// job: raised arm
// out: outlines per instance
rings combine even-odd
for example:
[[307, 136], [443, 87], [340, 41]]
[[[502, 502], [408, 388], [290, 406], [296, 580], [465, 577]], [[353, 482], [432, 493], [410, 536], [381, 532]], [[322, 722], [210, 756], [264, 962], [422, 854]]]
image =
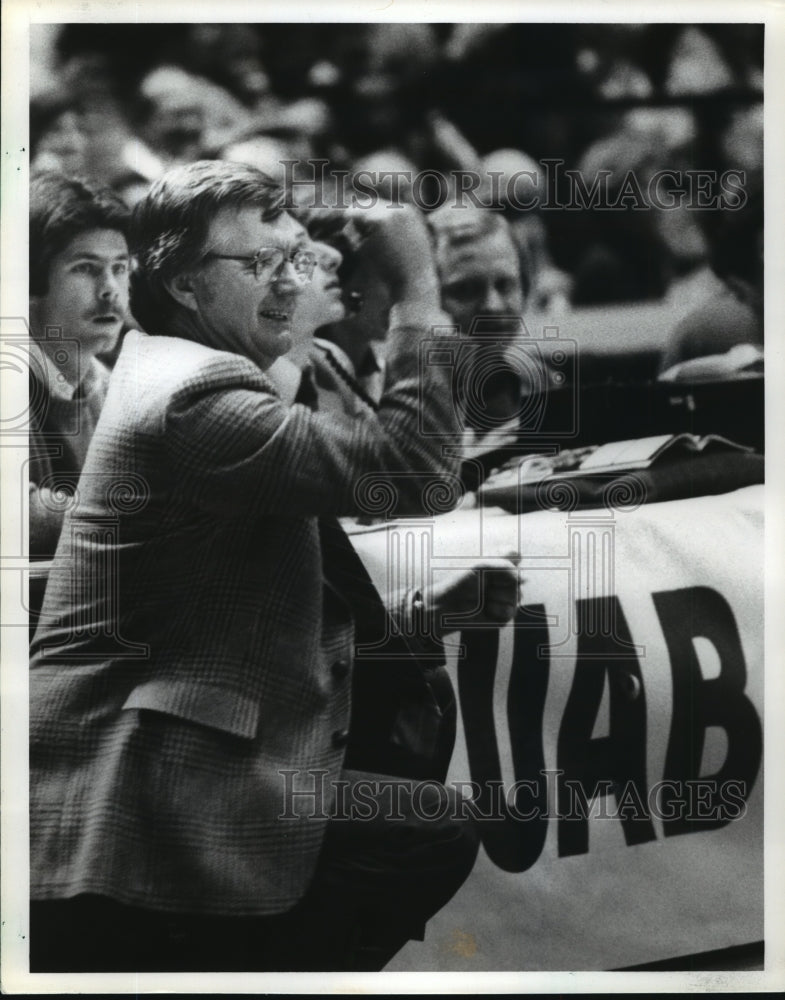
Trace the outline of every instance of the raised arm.
[[208, 510], [243, 516], [274, 513], [301, 515], [366, 513], [364, 494], [371, 485], [368, 476], [389, 477], [388, 482], [397, 495], [397, 513], [421, 510], [423, 490], [440, 477], [450, 477], [456, 472], [456, 460], [444, 455], [445, 445], [457, 442], [457, 425], [450, 392], [451, 370], [445, 350], [435, 350], [441, 328], [450, 323], [438, 305], [438, 286], [426, 229], [416, 210], [380, 210], [375, 219], [361, 219], [368, 236], [363, 251], [373, 255], [380, 270], [388, 276], [393, 306], [390, 319], [385, 386], [377, 413], [361, 421], [338, 414], [320, 414], [298, 404], [288, 409], [275, 393], [271, 383], [248, 362], [243, 377], [227, 380], [217, 374], [226, 361], [216, 360], [185, 383], [171, 401], [166, 417], [165, 442], [179, 481], [193, 503]]

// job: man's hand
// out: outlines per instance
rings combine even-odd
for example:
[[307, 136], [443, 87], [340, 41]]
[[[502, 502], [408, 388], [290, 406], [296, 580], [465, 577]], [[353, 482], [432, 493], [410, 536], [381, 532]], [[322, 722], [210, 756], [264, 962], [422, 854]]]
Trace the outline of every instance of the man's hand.
[[367, 256], [389, 286], [393, 303], [408, 300], [431, 302], [437, 307], [440, 299], [439, 284], [426, 224], [420, 212], [412, 206], [394, 207], [381, 203], [370, 209], [351, 209], [347, 213], [356, 229], [364, 238], [358, 252]]
[[435, 631], [441, 636], [461, 626], [449, 620], [453, 616], [461, 616], [468, 624], [502, 625], [511, 619], [522, 600], [521, 589], [524, 581], [520, 580], [518, 568], [521, 556], [516, 552], [512, 552], [501, 558], [481, 558], [470, 568], [434, 571], [434, 582], [423, 594], [423, 603]]

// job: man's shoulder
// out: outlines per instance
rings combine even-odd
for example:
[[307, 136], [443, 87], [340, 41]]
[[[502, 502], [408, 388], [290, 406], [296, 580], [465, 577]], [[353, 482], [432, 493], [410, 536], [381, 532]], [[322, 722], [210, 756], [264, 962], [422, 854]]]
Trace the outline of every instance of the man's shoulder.
[[144, 389], [146, 395], [167, 397], [191, 389], [201, 390], [215, 383], [267, 385], [266, 375], [251, 360], [241, 355], [219, 350], [184, 338], [159, 335], [152, 336], [132, 329], [126, 336], [115, 370], [117, 380], [132, 381]]
[[112, 374], [100, 423], [104, 433], [116, 434], [119, 428], [158, 436], [163, 430], [169, 413], [186, 405], [189, 398], [238, 389], [275, 393], [274, 388], [259, 367], [243, 356], [216, 350], [184, 338], [152, 335], [133, 330], [127, 333]]
[[188, 374], [192, 371], [217, 363], [260, 371], [251, 361], [241, 355], [219, 350], [183, 337], [162, 335], [151, 335], [138, 330], [130, 330], [125, 337], [122, 349], [118, 358], [118, 363], [131, 361], [134, 365], [142, 364], [165, 368], [165, 372], [171, 374]]

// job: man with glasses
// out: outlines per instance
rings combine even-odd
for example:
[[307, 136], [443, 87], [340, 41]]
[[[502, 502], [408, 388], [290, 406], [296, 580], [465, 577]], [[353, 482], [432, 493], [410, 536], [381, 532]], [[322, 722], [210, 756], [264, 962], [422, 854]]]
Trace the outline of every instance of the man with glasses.
[[[444, 322], [425, 225], [414, 212], [391, 213], [371, 239], [386, 262], [394, 302], [385, 390], [376, 413], [362, 421], [283, 402], [265, 371], [292, 346], [292, 312], [315, 263], [305, 228], [282, 210], [283, 192], [263, 174], [241, 164], [202, 162], [174, 169], [158, 181], [135, 211], [130, 242], [138, 262], [133, 293], [133, 312], [152, 335], [131, 331], [125, 340], [79, 486], [79, 502], [66, 520], [31, 654], [31, 969], [35, 971], [195, 971], [379, 967], [451, 897], [471, 869], [478, 845], [471, 824], [451, 820], [438, 786], [421, 789], [418, 808], [412, 808], [413, 785], [398, 783], [388, 806], [357, 807], [352, 776], [342, 772], [349, 716], [354, 624], [346, 592], [371, 585], [354, 563], [334, 516], [360, 512], [363, 477], [398, 473], [399, 513], [421, 511], [427, 484], [455, 470], [441, 447], [455, 427], [444, 365], [420, 366], [420, 342]], [[486, 588], [490, 619], [509, 618], [518, 596], [510, 563]], [[406, 594], [390, 614], [426, 616], [421, 595]], [[364, 941], [371, 948], [384, 941], [375, 959], [359, 959]]]

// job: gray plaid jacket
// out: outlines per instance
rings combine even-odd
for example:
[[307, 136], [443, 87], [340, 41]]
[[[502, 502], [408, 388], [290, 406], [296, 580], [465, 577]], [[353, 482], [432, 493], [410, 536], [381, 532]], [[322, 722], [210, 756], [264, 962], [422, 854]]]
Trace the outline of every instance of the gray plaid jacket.
[[[75, 505], [66, 517], [31, 655], [30, 695], [31, 897], [52, 900], [90, 891], [134, 905], [167, 911], [242, 915], [282, 913], [302, 896], [314, 869], [329, 809], [329, 782], [341, 772], [349, 716], [353, 627], [349, 605], [325, 581], [318, 517], [360, 512], [357, 487], [365, 473], [394, 472], [399, 512], [421, 510], [428, 483], [454, 471], [454, 460], [442, 457], [443, 435], [455, 432], [446, 367], [418, 364], [422, 318], [409, 322], [403, 310], [390, 335], [387, 387], [378, 414], [359, 420], [282, 405], [261, 369], [242, 357], [175, 338], [128, 333], [82, 473]], [[325, 796], [284, 796], [284, 789], [325, 789]], [[427, 323], [447, 322], [438, 311]]]

